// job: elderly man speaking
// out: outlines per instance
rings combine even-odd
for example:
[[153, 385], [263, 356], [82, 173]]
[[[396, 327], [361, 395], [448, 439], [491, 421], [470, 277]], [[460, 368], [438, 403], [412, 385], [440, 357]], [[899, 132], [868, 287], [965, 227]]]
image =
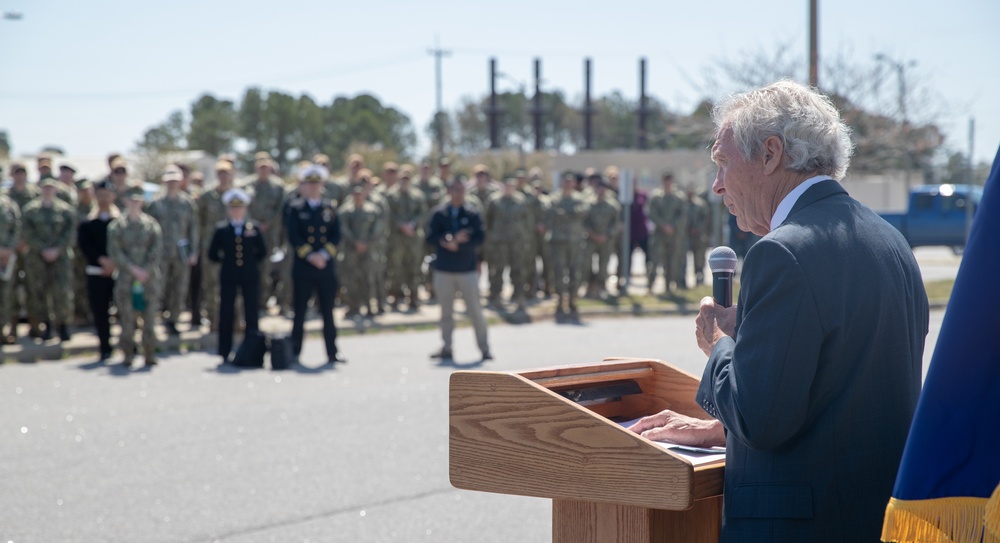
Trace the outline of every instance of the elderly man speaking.
[[852, 148], [849, 132], [830, 100], [814, 90], [787, 80], [727, 98], [712, 114], [719, 130], [711, 154], [719, 169], [713, 187], [743, 229], [764, 237], [746, 255], [737, 307], [724, 308], [705, 297], [696, 321], [697, 342], [709, 358], [696, 398], [713, 420], [694, 419], [667, 411], [640, 420], [632, 429], [649, 438], [690, 444], [727, 446], [722, 542], [878, 542], [884, 509], [890, 495], [920, 388], [922, 356], [928, 325], [928, 304], [920, 272], [909, 247], [899, 233], [868, 208], [851, 198], [837, 181], [846, 173]]

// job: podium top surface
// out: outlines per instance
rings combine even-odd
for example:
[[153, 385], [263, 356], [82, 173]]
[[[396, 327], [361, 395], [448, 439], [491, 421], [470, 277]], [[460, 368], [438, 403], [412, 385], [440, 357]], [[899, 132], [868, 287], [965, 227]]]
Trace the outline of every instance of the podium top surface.
[[[450, 474], [452, 484], [459, 488], [509, 494], [610, 503], [679, 511], [691, 507], [694, 500], [722, 494], [723, 462], [695, 467], [689, 460], [620, 426], [615, 420], [627, 420], [669, 409], [700, 418], [710, 418], [694, 401], [699, 379], [657, 359], [610, 359], [594, 364], [556, 367], [510, 372], [463, 371], [452, 373], [450, 387]], [[575, 402], [568, 398], [592, 398], [586, 402]]]

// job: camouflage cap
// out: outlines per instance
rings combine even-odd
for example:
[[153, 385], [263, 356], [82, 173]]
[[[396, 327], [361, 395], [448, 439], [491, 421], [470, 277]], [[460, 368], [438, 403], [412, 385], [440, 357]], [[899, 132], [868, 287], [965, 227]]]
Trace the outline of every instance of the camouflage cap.
[[44, 154], [42, 154], [37, 157], [36, 162], [38, 168], [47, 167], [52, 168], [52, 161], [51, 157]]
[[10, 163], [10, 171], [13, 175], [13, 173], [22, 172], [27, 172], [25, 164], [19, 161], [15, 161]]
[[444, 156], [439, 159], [438, 164], [440, 167], [444, 167], [451, 166], [451, 162], [449, 158], [446, 156]]
[[57, 187], [57, 180], [52, 177], [47, 177], [42, 179], [38, 181], [38, 186], [42, 188], [51, 187]]
[[404, 178], [407, 179], [411, 178], [414, 174], [414, 170], [412, 166], [407, 164], [402, 166], [399, 170], [399, 174], [400, 178]]
[[76, 186], [78, 190], [86, 190], [92, 188], [93, 184], [88, 178], [82, 178], [75, 181]]
[[476, 164], [473, 168], [473, 174], [475, 175], [484, 174], [489, 175], [489, 168], [484, 164]]
[[319, 154], [314, 155], [312, 162], [325, 166], [329, 164], [330, 160], [328, 155], [321, 153], [317, 153]]
[[397, 163], [392, 161], [388, 161], [383, 164], [383, 171], [398, 171], [399, 168]]
[[120, 168], [127, 169], [127, 164], [124, 158], [119, 156], [112, 159], [110, 163], [110, 167], [112, 171]]
[[73, 172], [76, 173], [77, 169], [71, 163], [67, 162], [62, 162], [59, 167], [60, 170], [68, 170]]
[[179, 182], [182, 180], [183, 176], [180, 170], [175, 168], [171, 168], [167, 167], [169, 168], [161, 175], [161, 182]]
[[269, 152], [265, 151], [259, 151], [255, 153], [254, 157], [255, 161], [259, 160], [264, 159], [270, 160], [272, 158]]
[[224, 160], [218, 160], [215, 165], [215, 171], [218, 172], [226, 171], [227, 172], [233, 172], [233, 165], [230, 161]]
[[274, 164], [271, 158], [267, 157], [260, 157], [255, 159], [254, 165], [255, 169], [262, 167], [269, 167], [273, 168]]
[[145, 193], [143, 189], [140, 185], [129, 185], [124, 192], [124, 195], [127, 199], [135, 201], [138, 200], [145, 201]]
[[93, 183], [93, 188], [96, 190], [106, 190], [111, 191], [115, 190], [114, 184], [110, 180], [106, 179], [103, 179]]
[[351, 188], [351, 193], [354, 194], [364, 194], [366, 190], [364, 183], [355, 183]]

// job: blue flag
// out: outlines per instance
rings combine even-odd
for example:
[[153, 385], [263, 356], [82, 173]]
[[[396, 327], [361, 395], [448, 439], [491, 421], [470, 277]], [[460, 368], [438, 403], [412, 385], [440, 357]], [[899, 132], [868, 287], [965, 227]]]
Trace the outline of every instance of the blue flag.
[[921, 394], [905, 448], [892, 497], [887, 507], [882, 537], [883, 541], [902, 542], [1000, 543], [1000, 155], [998, 151], [979, 206]]

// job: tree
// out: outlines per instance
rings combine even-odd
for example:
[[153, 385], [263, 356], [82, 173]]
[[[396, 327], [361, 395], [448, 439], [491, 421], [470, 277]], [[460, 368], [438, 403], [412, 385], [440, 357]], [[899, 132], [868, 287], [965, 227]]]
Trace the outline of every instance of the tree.
[[140, 151], [160, 153], [179, 150], [186, 148], [186, 125], [183, 111], [178, 110], [171, 113], [163, 123], [147, 129], [142, 138], [135, 144]]
[[[856, 150], [851, 167], [853, 171], [878, 173], [891, 169], [919, 169], [929, 173], [936, 156], [944, 144], [944, 138], [937, 125], [941, 110], [939, 101], [911, 70], [896, 70], [877, 58], [858, 62], [848, 47], [826, 57], [821, 65], [820, 87], [822, 91], [831, 97], [853, 132]], [[761, 86], [781, 79], [806, 80], [806, 61], [791, 41], [779, 43], [772, 49], [757, 49], [734, 59], [719, 59], [705, 70], [702, 91], [709, 96], [720, 97], [728, 93]], [[882, 89], [887, 84], [894, 90], [888, 93]]]
[[7, 131], [0, 130], [0, 159], [8, 159], [10, 155], [11, 144], [10, 143], [10, 139]]
[[214, 156], [232, 150], [236, 138], [237, 120], [236, 112], [232, 100], [220, 100], [209, 94], [204, 94], [192, 104], [190, 128], [187, 137], [188, 148], [202, 150]]

